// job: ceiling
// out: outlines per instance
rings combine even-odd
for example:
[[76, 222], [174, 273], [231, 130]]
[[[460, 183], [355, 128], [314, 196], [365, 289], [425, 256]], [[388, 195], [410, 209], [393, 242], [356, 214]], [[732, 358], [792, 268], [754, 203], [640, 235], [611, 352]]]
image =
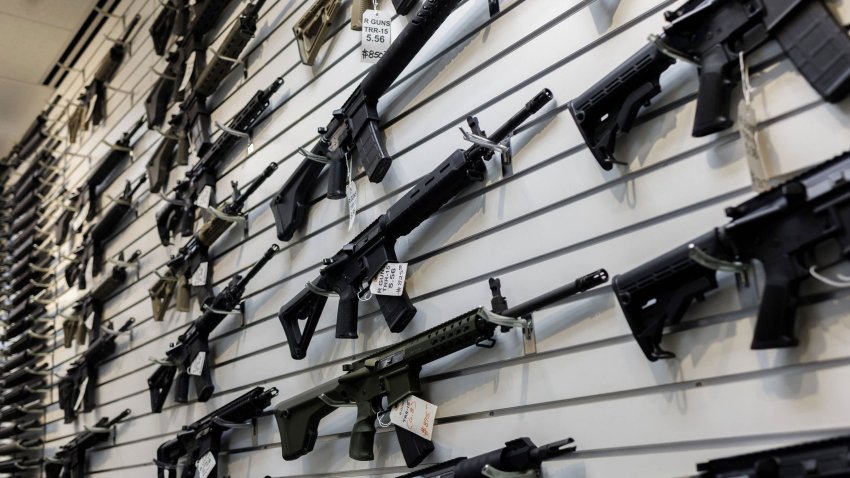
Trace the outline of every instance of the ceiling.
[[45, 106], [53, 94], [54, 88], [42, 84], [97, 3], [97, 0], [0, 0], [0, 158], [5, 155]]

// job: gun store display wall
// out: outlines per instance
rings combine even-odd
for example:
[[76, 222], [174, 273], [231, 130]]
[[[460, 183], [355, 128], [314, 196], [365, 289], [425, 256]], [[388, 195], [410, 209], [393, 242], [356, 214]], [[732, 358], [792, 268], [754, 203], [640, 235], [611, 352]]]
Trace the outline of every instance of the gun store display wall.
[[[321, 0], [183, 1], [120, 0], [96, 36], [57, 89], [39, 146], [17, 146], [3, 162], [7, 282], [0, 421], [16, 424], [33, 419], [43, 441], [15, 469], [0, 457], [0, 469], [16, 476], [83, 476], [106, 476], [357, 477], [399, 477], [420, 467], [506, 448], [535, 462], [523, 467], [506, 455], [465, 475], [461, 463], [410, 476], [584, 477], [693, 475], [708, 460], [849, 434], [850, 313], [847, 308], [850, 159], [838, 156], [849, 150], [850, 1], [421, 0], [349, 2]], [[35, 375], [43, 394], [17, 417], [18, 397], [15, 359]], [[126, 50], [115, 68], [98, 68], [119, 42]], [[38, 205], [20, 185], [39, 180]], [[98, 96], [90, 110], [78, 108], [80, 93]], [[37, 267], [25, 277], [14, 272], [20, 259]], [[418, 420], [413, 432], [402, 429], [405, 414]], [[113, 153], [116, 166], [92, 179]], [[28, 282], [41, 293], [20, 300]], [[384, 55], [387, 18], [393, 43]], [[542, 447], [521, 449], [520, 436]], [[392, 58], [369, 64], [365, 56]]]

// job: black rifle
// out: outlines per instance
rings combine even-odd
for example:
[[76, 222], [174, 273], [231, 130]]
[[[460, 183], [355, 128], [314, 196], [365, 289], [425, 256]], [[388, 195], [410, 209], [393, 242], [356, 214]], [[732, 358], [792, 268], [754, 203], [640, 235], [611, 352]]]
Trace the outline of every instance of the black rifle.
[[845, 153], [791, 179], [779, 186], [725, 211], [731, 221], [635, 269], [612, 278], [613, 289], [635, 338], [649, 361], [674, 357], [660, 346], [664, 326], [679, 323], [691, 302], [718, 287], [716, 276], [718, 270], [745, 271], [751, 261], [756, 260], [763, 265], [766, 279], [751, 348], [760, 349], [797, 346], [798, 342], [794, 330], [800, 282], [816, 273], [815, 251], [820, 246], [834, 241], [844, 255], [850, 248], [848, 213], [850, 209], [850, 184], [843, 175], [850, 175], [850, 153]]
[[0, 411], [0, 422], [14, 422], [32, 415], [41, 413], [45, 406], [45, 405], [41, 403], [41, 399], [37, 399], [23, 405], [14, 405], [3, 407]]
[[67, 195], [66, 199], [62, 205], [62, 211], [54, 225], [55, 243], [58, 245], [64, 243], [71, 228], [71, 223], [76, 212], [80, 205], [81, 193], [79, 189]]
[[0, 407], [18, 404], [20, 402], [30, 402], [34, 399], [42, 397], [48, 390], [44, 377], [39, 377], [32, 381], [25, 383], [6, 389], [0, 397]]
[[697, 465], [698, 478], [804, 478], [850, 476], [850, 436], [842, 436], [730, 457], [710, 460]]
[[39, 420], [37, 419], [31, 419], [13, 423], [0, 429], [0, 439], [10, 438], [33, 432], [42, 431], [43, 429]]
[[98, 370], [101, 364], [116, 351], [116, 340], [119, 334], [129, 331], [133, 327], [134, 319], [130, 317], [117, 332], [107, 331], [92, 342], [88, 348], [78, 359], [71, 363], [66, 372], [65, 376], [60, 379], [57, 385], [59, 397], [58, 402], [60, 407], [64, 412], [64, 423], [70, 423], [74, 421], [78, 409], [82, 406], [82, 412], [89, 412], [95, 408], [95, 390], [98, 378]]
[[140, 118], [129, 130], [123, 133], [121, 137], [91, 172], [86, 182], [83, 192], [82, 204], [88, 204], [86, 220], [92, 221], [98, 213], [100, 203], [99, 198], [100, 192], [111, 184], [111, 179], [120, 166], [124, 163], [126, 159], [132, 157], [132, 147], [131, 142], [132, 138], [144, 123], [144, 118]]
[[33, 365], [45, 354], [46, 343], [40, 347], [36, 347], [32, 349], [28, 349], [12, 357], [7, 358], [0, 366], [0, 375], [4, 376], [11, 371], [26, 365]]
[[[206, 36], [220, 20], [232, 0], [205, 0], [195, 3], [191, 10], [191, 19], [175, 49], [167, 55], [167, 65], [162, 75], [158, 78], [145, 102], [146, 114], [148, 126], [152, 129], [163, 124], [168, 107], [182, 96], [180, 89], [186, 69], [186, 63], [189, 57], [194, 53], [194, 62], [192, 84], [197, 76], [205, 68], [207, 43]], [[181, 4], [185, 0], [179, 0]]]
[[234, 424], [240, 424], [258, 418], [278, 392], [276, 388], [265, 390], [261, 387], [257, 387], [194, 423], [183, 426], [177, 437], [166, 442], [158, 447], [156, 457], [154, 461], [158, 468], [157, 473], [158, 478], [165, 478], [167, 469], [168, 478], [176, 478], [176, 467], [181, 457], [186, 457], [182, 476], [187, 477], [195, 476], [195, 467], [198, 460], [209, 455], [214, 464], [207, 476], [213, 478], [218, 476], [218, 458], [223, 433]]
[[[15, 341], [7, 345], [3, 352], [7, 356], [18, 354], [26, 350], [39, 348], [45, 343], [53, 338], [50, 334], [53, 330], [52, 326], [45, 324], [40, 324], [40, 327], [36, 327], [25, 332]], [[16, 380], [13, 381], [14, 372], [3, 377], [0, 381], [4, 386], [11, 386], [21, 382], [26, 381], [26, 379]]]
[[181, 36], [185, 34], [188, 23], [189, 9], [187, 0], [169, 0], [163, 3], [160, 12], [154, 20], [149, 30], [154, 46], [155, 53], [159, 56], [163, 56], [165, 54], [169, 41], [172, 36]]
[[167, 185], [170, 171], [176, 159], [176, 164], [184, 166], [188, 164], [188, 150], [183, 149], [187, 143], [185, 140], [181, 140], [180, 134], [178, 130], [182, 121], [181, 114], [173, 115], [169, 123], [171, 125], [168, 131], [164, 133], [163, 137], [146, 165], [146, 169], [149, 180], [149, 190], [152, 192], [159, 192]]
[[[172, 191], [173, 198], [156, 214], [157, 229], [162, 245], [168, 245], [172, 234], [179, 229], [184, 238], [193, 235], [195, 219], [195, 202], [203, 189], [207, 187], [211, 188], [211, 198], [214, 189], [219, 168], [224, 164], [229, 155], [242, 138], [223, 130], [215, 142], [186, 174], [184, 179], [178, 182]], [[283, 85], [283, 78], [279, 77], [267, 89], [257, 91], [245, 107], [231, 119], [227, 127], [236, 132], [249, 134], [260, 121], [263, 113], [268, 108], [270, 97]]]
[[212, 358], [209, 348], [209, 335], [224, 319], [232, 311], [240, 304], [247, 285], [279, 250], [279, 246], [275, 244], [268, 249], [263, 256], [248, 272], [245, 276], [234, 275], [228, 286], [208, 302], [204, 304], [204, 311], [177, 340], [166, 353], [165, 364], [159, 366], [148, 380], [152, 411], [156, 414], [160, 412], [176, 375], [177, 375], [177, 386], [175, 390], [175, 402], [188, 403], [189, 384], [192, 374], [196, 376], [195, 384], [199, 402], [207, 402], [215, 389], [211, 375]]
[[86, 452], [91, 448], [107, 441], [111, 435], [111, 428], [131, 414], [131, 409], [126, 409], [112, 420], [107, 417], [101, 418], [94, 427], [78, 434], [75, 438], [61, 447], [54, 457], [45, 457], [44, 471], [47, 478], [71, 477], [75, 478], [85, 476], [86, 468]]
[[30, 439], [24, 439], [15, 441], [0, 443], [0, 456], [10, 456], [22, 453], [31, 453], [35, 451], [42, 451], [41, 447], [43, 440], [39, 438], [32, 438]]
[[[367, 227], [333, 257], [325, 260], [319, 276], [312, 284], [320, 290], [331, 291], [339, 295], [336, 338], [356, 338], [359, 297], [367, 284], [389, 263], [398, 262], [395, 252], [395, 241], [409, 233], [442, 207], [458, 193], [475, 182], [483, 181], [486, 175], [485, 161], [493, 157], [493, 150], [477, 144], [465, 150], [456, 150], [430, 173], [425, 176], [385, 213]], [[303, 359], [328, 296], [306, 288], [281, 308], [278, 316], [286, 334], [292, 357], [296, 359]], [[377, 295], [377, 300], [381, 311], [392, 332], [401, 332], [417, 312], [404, 291], [401, 296]], [[499, 144], [526, 120], [552, 99], [552, 93], [545, 88], [487, 139]], [[476, 118], [469, 116], [468, 121], [474, 133], [483, 137]], [[303, 329], [299, 329], [300, 320], [306, 321]]]
[[38, 458], [25, 459], [17, 458], [12, 458], [0, 462], [0, 473], [13, 475], [13, 477], [24, 476], [36, 476], [39, 470], [42, 461]]
[[11, 166], [16, 167], [31, 156], [38, 148], [49, 136], [46, 126], [51, 112], [61, 99], [61, 95], [57, 95], [47, 108], [38, 115], [33, 122], [25, 132], [22, 137], [13, 147], [9, 155], [4, 162]]
[[[127, 276], [127, 266], [122, 264], [116, 264], [112, 269], [111, 273], [82, 298], [73, 303], [71, 317], [65, 319], [63, 323], [63, 335], [64, 345], [67, 349], [72, 346], [75, 338], [79, 344], [85, 343], [87, 335], [90, 343], [96, 340], [100, 334], [103, 312], [103, 304], [125, 283]], [[134, 263], [141, 255], [141, 251], [136, 250], [127, 263]], [[92, 316], [91, 329], [86, 325], [86, 320]], [[118, 262], [123, 262], [123, 252], [118, 255]]]
[[[297, 459], [312, 450], [318, 436], [318, 425], [323, 418], [337, 409], [339, 404], [354, 405], [357, 409], [357, 418], [352, 429], [349, 456], [356, 460], [374, 460], [373, 443], [376, 430], [374, 424], [386, 398], [386, 411], [410, 396], [423, 394], [419, 375], [423, 366], [467, 348], [478, 346], [489, 348], [495, 344], [495, 331], [500, 328], [503, 333], [513, 327], [522, 328], [524, 333], [531, 329], [531, 323], [523, 317], [608, 281], [607, 271], [598, 270], [550, 292], [511, 308], [507, 308], [506, 299], [502, 296], [498, 280], [491, 279], [493, 313], [479, 307], [397, 344], [386, 347], [342, 368], [347, 374], [279, 403], [275, 408], [275, 415], [280, 432], [282, 456], [287, 460]], [[409, 434], [396, 434], [408, 466], [415, 466], [435, 448], [429, 443], [422, 444], [417, 435]]]
[[624, 63], [569, 104], [570, 111], [588, 147], [602, 168], [609, 171], [617, 161], [614, 157], [615, 141], [618, 134], [629, 132], [640, 109], [661, 92], [660, 77], [679, 57], [699, 66], [699, 86], [693, 136], [699, 137], [715, 133], [730, 127], [733, 123], [730, 115], [731, 93], [740, 78], [739, 56], [749, 54], [771, 39], [776, 39], [787, 55], [813, 88], [828, 102], [838, 102], [850, 92], [850, 38], [821, 1], [797, 0], [690, 0], [677, 10], [665, 13], [665, 18], [670, 24], [664, 28], [664, 33], [629, 58]]
[[[391, 164], [391, 158], [385, 147], [385, 136], [380, 127], [380, 119], [377, 109], [378, 101], [455, 8], [460, 0], [425, 0], [421, 8], [340, 109], [335, 110], [328, 126], [319, 129], [320, 138], [310, 151], [310, 155], [329, 159], [329, 172], [327, 197], [331, 199], [344, 199], [348, 174], [346, 161], [352, 155], [358, 158], [371, 182], [381, 182]], [[325, 164], [312, 159], [304, 159], [271, 202], [279, 240], [288, 241], [303, 224], [312, 199], [310, 195]]]
[[[8, 326], [0, 337], [0, 341], [7, 342], [24, 333], [28, 330], [34, 329], [36, 327], [41, 324], [52, 323], [52, 319], [38, 317], [40, 314], [34, 314], [22, 320], [15, 322]], [[43, 313], [44, 312], [43, 308], [39, 312]]]
[[[506, 442], [504, 447], [470, 458], [463, 457], [427, 467], [398, 477], [399, 478], [483, 478], [490, 475], [485, 475], [483, 471], [500, 472], [510, 476], [541, 476], [541, 466], [543, 461], [574, 452], [576, 447], [571, 445], [575, 441], [571, 438], [537, 447], [527, 436]], [[537, 472], [534, 475], [529, 472]]]
[[190, 96], [180, 107], [182, 111], [181, 138], [187, 140], [195, 154], [199, 157], [203, 156], [211, 145], [210, 130], [210, 113], [207, 107], [207, 97], [216, 92], [223, 81], [230, 73], [234, 64], [233, 60], [238, 58], [250, 39], [254, 37], [259, 12], [266, 0], [257, 0], [247, 5], [219, 47], [216, 54], [208, 64], [199, 72], [193, 72], [194, 79]]
[[[235, 223], [222, 217], [213, 217], [210, 221], [206, 222], [200, 229], [167, 263], [167, 272], [149, 289], [152, 305], [154, 320], [161, 321], [172, 300], [176, 294], [176, 309], [183, 312], [190, 311], [192, 297], [196, 296], [202, 305], [213, 293], [208, 283], [212, 273], [212, 267], [209, 261], [209, 248]], [[235, 216], [240, 215], [248, 197], [256, 191], [260, 186], [277, 168], [277, 163], [271, 163], [246, 189], [243, 193], [239, 193], [236, 182], [231, 183], [233, 187], [232, 200], [222, 210], [225, 216]], [[207, 279], [202, 286], [191, 286], [191, 279], [203, 262], [207, 264]]]
[[[128, 49], [130, 36], [141, 18], [137, 13], [131, 21], [125, 30], [123, 37], [114, 43], [96, 69], [91, 83], [85, 87], [80, 97], [78, 106], [68, 119], [69, 142], [75, 143], [79, 132], [87, 130], [89, 122], [95, 126], [100, 125], [107, 118], [107, 87], [114, 78], [125, 59]], [[89, 111], [92, 100], [95, 101], [89, 117]]]
[[84, 234], [82, 243], [75, 251], [75, 257], [65, 269], [66, 282], [69, 287], [77, 283], [79, 289], [84, 290], [86, 286], [85, 272], [90, 258], [92, 262], [92, 276], [98, 276], [102, 270], [104, 260], [103, 255], [107, 239], [113, 236], [122, 226], [129, 213], [134, 210], [133, 203], [133, 196], [146, 179], [142, 175], [134, 186], [130, 180], [126, 182], [124, 192], [117, 198], [98, 223], [89, 227]]

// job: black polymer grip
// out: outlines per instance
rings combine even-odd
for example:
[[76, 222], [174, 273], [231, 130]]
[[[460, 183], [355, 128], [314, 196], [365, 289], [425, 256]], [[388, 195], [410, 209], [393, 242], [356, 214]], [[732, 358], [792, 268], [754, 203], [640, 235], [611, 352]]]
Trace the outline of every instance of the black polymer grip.
[[168, 180], [169, 172], [174, 161], [179, 141], [173, 128], [169, 132], [160, 142], [151, 158], [146, 166], [148, 176], [149, 190], [154, 193], [160, 191], [164, 187]]
[[627, 133], [631, 128], [639, 110], [660, 92], [660, 75], [676, 62], [660, 51], [652, 44], [647, 44], [601, 80], [592, 86], [584, 93], [569, 103], [569, 109], [585, 142], [597, 161], [604, 170], [611, 170], [615, 162], [614, 153], [616, 137], [620, 133]]
[[[850, 38], [845, 30], [830, 13], [822, 1], [773, 0], [765, 3], [768, 8], [768, 27], [798, 70], [815, 90], [828, 102], [835, 103], [845, 98], [850, 90]], [[790, 4], [800, 4], [785, 18], [780, 18], [776, 23], [771, 22], [773, 14], [791, 6]]]
[[692, 134], [696, 137], [701, 137], [716, 133], [732, 126], [733, 122], [730, 115], [731, 103], [731, 93], [736, 84], [732, 77], [740, 74], [737, 69], [738, 58], [728, 56], [725, 45], [717, 44], [703, 54], [700, 69], [696, 110]]

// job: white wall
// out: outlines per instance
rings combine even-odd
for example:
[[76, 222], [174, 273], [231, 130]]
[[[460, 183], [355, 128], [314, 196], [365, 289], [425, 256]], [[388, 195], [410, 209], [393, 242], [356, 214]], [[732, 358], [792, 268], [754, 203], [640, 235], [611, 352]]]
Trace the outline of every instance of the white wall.
[[[628, 167], [603, 172], [582, 142], [565, 105], [646, 42], [647, 34], [660, 31], [669, 2], [590, 0], [503, 0], [503, 14], [484, 28], [487, 1], [470, 0], [454, 13], [409, 69], [415, 76], [392, 90], [380, 103], [394, 165], [381, 185], [359, 179], [360, 212], [350, 233], [343, 202], [323, 201], [311, 210], [307, 224], [249, 286], [246, 326], [233, 317], [223, 322], [212, 339], [216, 393], [208, 403], [175, 404], [169, 396], [162, 414], [150, 414], [146, 380], [156, 367], [147, 359], [159, 356], [198, 313], [169, 312], [164, 322], [153, 322], [147, 291], [174, 248], [160, 246], [153, 221], [162, 199], [145, 191], [140, 197], [139, 215], [108, 243], [106, 257], [142, 250], [140, 274], [105, 305], [105, 316], [120, 325], [131, 316], [138, 322], [130, 339], [119, 339], [119, 353], [101, 367], [96, 410], [65, 426], [53, 391], [47, 414], [47, 453], [51, 453], [86, 426], [131, 407], [134, 416], [118, 427], [114, 443], [90, 453], [89, 473], [102, 476], [151, 477], [155, 450], [181, 427], [257, 385], [278, 387], [281, 399], [335, 377], [352, 356], [403, 339], [490, 300], [487, 277], [500, 276], [509, 303], [519, 303], [602, 266], [615, 276], [725, 221], [723, 209], [752, 196], [741, 142], [732, 130], [705, 138], [690, 137], [697, 77], [691, 66], [676, 64], [663, 78], [664, 91], [653, 104], [659, 116], [638, 126], [618, 146], [618, 156], [629, 161]], [[693, 473], [697, 461], [848, 431], [847, 415], [850, 317], [839, 293], [819, 297], [799, 310], [801, 346], [787, 350], [749, 351], [757, 304], [750, 289], [736, 290], [731, 277], [724, 277], [721, 289], [690, 309], [686, 326], [663, 339], [678, 359], [649, 364], [633, 340], [609, 287], [535, 315], [539, 353], [524, 357], [517, 334], [502, 335], [496, 348], [464, 351], [424, 369], [426, 398], [439, 406], [432, 462], [485, 452], [521, 435], [541, 444], [574, 436], [580, 452], [546, 464], [546, 477], [677, 476]], [[358, 340], [334, 340], [335, 301], [329, 301], [306, 360], [292, 361], [276, 311], [318, 273], [318, 265], [392, 204], [412, 183], [457, 148], [467, 147], [457, 130], [468, 114], [477, 114], [485, 131], [494, 129], [543, 87], [551, 88], [556, 100], [539, 122], [514, 138], [514, 175], [503, 179], [492, 163], [486, 185], [474, 188], [398, 243], [399, 258], [411, 262], [407, 289], [420, 312], [402, 334], [391, 335], [371, 302], [364, 307]], [[231, 179], [245, 184], [272, 160], [281, 164], [278, 171], [250, 200], [250, 234], [232, 232], [214, 246], [216, 288], [253, 263], [276, 238], [268, 202], [301, 160], [296, 148], [308, 145], [368, 68], [355, 55], [360, 35], [342, 24], [313, 67], [301, 66], [290, 28], [311, 4], [304, 0], [268, 0], [256, 39], [250, 46], [248, 80], [235, 72], [213, 99], [213, 120], [225, 122], [257, 91], [282, 74], [287, 82], [273, 100], [274, 111], [256, 135], [253, 155], [241, 150], [219, 174], [219, 197], [227, 193]], [[766, 155], [775, 168], [787, 171], [827, 159], [845, 149], [850, 103], [825, 104], [784, 58], [752, 77]], [[256, 431], [236, 429], [225, 439], [222, 476], [387, 476], [403, 472], [403, 459], [392, 434], [378, 433], [375, 462], [357, 462], [346, 457], [353, 410], [341, 410], [324, 420], [314, 452], [297, 461], [282, 461], [273, 417], [263, 416]], [[87, 134], [71, 151], [98, 159], [108, 150], [101, 140], [113, 141], [144, 113], [144, 99], [155, 78], [149, 70], [165, 66], [145, 34], [140, 35], [114, 86], [135, 91], [134, 98], [112, 91], [108, 124]], [[106, 193], [117, 197], [125, 179], [137, 179], [161, 137], [149, 130], [136, 145], [136, 159]], [[118, 10], [145, 17], [139, 31], [146, 32], [159, 3], [145, 0], [124, 0]], [[65, 184], [76, 187], [85, 179], [92, 163], [68, 154]], [[90, 73], [111, 43], [98, 39], [83, 56]], [[81, 350], [56, 348], [51, 356], [59, 374]], [[66, 309], [83, 293], [58, 282], [58, 308]], [[850, 1], [834, 6], [845, 24], [850, 22]], [[69, 98], [83, 86], [79, 78], [62, 86]], [[102, 33], [115, 37], [123, 27], [113, 18]], [[756, 58], [769, 58], [779, 50], [771, 43]], [[399, 31], [407, 20], [396, 18], [393, 31]], [[172, 172], [170, 185], [183, 173], [179, 169]], [[459, 48], [446, 49], [466, 35]]]

